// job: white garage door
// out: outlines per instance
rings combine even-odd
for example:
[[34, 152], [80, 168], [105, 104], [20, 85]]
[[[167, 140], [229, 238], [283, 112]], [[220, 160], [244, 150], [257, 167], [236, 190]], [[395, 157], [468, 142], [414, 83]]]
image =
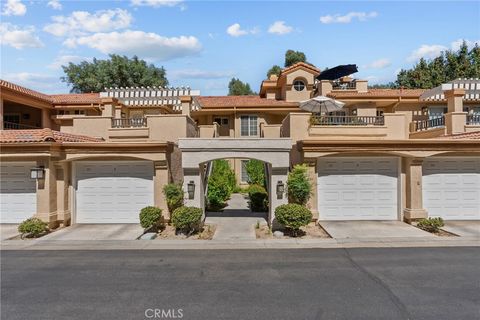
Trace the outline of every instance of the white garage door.
[[477, 157], [469, 158], [434, 158], [425, 160], [423, 166], [423, 200], [424, 206], [430, 216], [435, 217], [440, 217], [451, 220], [480, 220], [480, 159]]
[[2, 162], [0, 165], [0, 223], [18, 223], [33, 216], [36, 212], [36, 180], [30, 178], [30, 169], [36, 166], [36, 163], [32, 162]]
[[142, 208], [153, 204], [153, 163], [148, 161], [117, 161], [113, 162], [79, 162], [76, 166], [76, 179], [77, 183], [76, 200], [76, 223], [139, 223], [138, 213]]
[[319, 220], [398, 220], [397, 192], [398, 178], [398, 159], [393, 157], [381, 158], [364, 157], [360, 158], [326, 158], [320, 160], [318, 176], [318, 194]]

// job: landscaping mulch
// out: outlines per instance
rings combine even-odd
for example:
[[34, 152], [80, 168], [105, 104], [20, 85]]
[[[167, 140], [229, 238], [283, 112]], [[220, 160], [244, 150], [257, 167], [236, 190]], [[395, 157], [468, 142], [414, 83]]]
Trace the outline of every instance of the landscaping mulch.
[[319, 225], [313, 222], [308, 225], [300, 228], [300, 231], [297, 237], [292, 236], [289, 230], [285, 229], [278, 230], [284, 233], [284, 237], [275, 237], [272, 233], [276, 230], [270, 231], [269, 226], [263, 226], [255, 229], [256, 237], [258, 239], [288, 239], [297, 238], [302, 239], [325, 238], [331, 238], [331, 236]]
[[[442, 229], [440, 229], [439, 232], [430, 232], [435, 235], [441, 237], [457, 237], [459, 236], [455, 234], [444, 230]], [[427, 232], [429, 232], [418, 227], [417, 224], [418, 223], [412, 223], [412, 225], [421, 230]]]
[[177, 233], [175, 228], [171, 225], [166, 225], [164, 229], [160, 231], [155, 239], [161, 240], [168, 239], [173, 240], [171, 239], [179, 240], [183, 239], [196, 240], [210, 240], [212, 239], [216, 229], [216, 225], [211, 224], [207, 224], [203, 226], [201, 231], [195, 234], [188, 236], [184, 234]]

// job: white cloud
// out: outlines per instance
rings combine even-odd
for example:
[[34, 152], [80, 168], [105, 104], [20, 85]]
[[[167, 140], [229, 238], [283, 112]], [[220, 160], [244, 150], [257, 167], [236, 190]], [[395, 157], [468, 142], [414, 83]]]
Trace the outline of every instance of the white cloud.
[[173, 7], [182, 4], [183, 0], [132, 0], [130, 1], [133, 6], [144, 6], [157, 7], [155, 8], [162, 7]]
[[22, 28], [9, 23], [0, 23], [0, 45], [8, 45], [17, 49], [30, 48], [36, 48], [43, 47], [44, 45], [39, 38], [35, 33], [35, 29], [33, 26], [29, 26]]
[[248, 31], [244, 30], [241, 29], [240, 24], [236, 23], [227, 28], [227, 33], [232, 36], [235, 37], [237, 37], [248, 34]]
[[426, 58], [431, 59], [436, 57], [440, 55], [442, 51], [446, 51], [448, 49], [446, 46], [440, 45], [421, 45], [418, 49], [414, 50], [411, 54], [407, 59], [407, 61], [412, 62], [419, 60], [421, 58]]
[[43, 74], [24, 72], [18, 73], [8, 73], [1, 76], [6, 80], [22, 86], [36, 90], [42, 91], [47, 90], [58, 90], [59, 82], [59, 78], [58, 76]]
[[189, 70], [175, 70], [168, 72], [169, 78], [174, 79], [215, 79], [228, 78], [234, 76], [234, 72], [228, 71], [208, 71], [193, 69]]
[[391, 65], [391, 61], [388, 59], [384, 58], [373, 61], [369, 64], [363, 66], [364, 69], [382, 69], [387, 67]]
[[284, 21], [276, 21], [269, 27], [268, 32], [271, 33], [281, 35], [287, 34], [293, 31], [293, 27], [286, 25]]
[[78, 63], [82, 61], [90, 61], [93, 59], [86, 57], [74, 55], [61, 55], [63, 56], [58, 56], [49, 66], [48, 64], [48, 68], [53, 69], [59, 69], [64, 65], [68, 65], [69, 62], [76, 63]]
[[115, 53], [129, 55], [136, 55], [143, 58], [162, 61], [198, 54], [202, 48], [201, 44], [197, 38], [192, 36], [166, 37], [153, 33], [148, 33], [141, 31], [127, 30], [123, 32], [97, 33], [87, 36], [67, 39], [64, 44], [70, 47], [74, 47], [81, 45], [96, 49], [105, 54]]
[[50, 0], [47, 4], [48, 7], [50, 7], [55, 10], [61, 10], [62, 8], [62, 3], [61, 5], [60, 0]]
[[3, 6], [2, 15], [11, 16], [11, 15], [18, 16], [24, 16], [27, 10], [26, 7], [21, 1], [22, 0], [7, 0], [4, 4]]
[[457, 39], [451, 43], [451, 48], [456, 51], [459, 50], [463, 42], [465, 41], [469, 49], [473, 48], [476, 45], [474, 44], [480, 45], [480, 39], [478, 40], [473, 40], [473, 41], [466, 39]]
[[369, 19], [374, 18], [378, 16], [378, 13], [374, 11], [370, 12], [350, 12], [344, 15], [337, 14], [333, 15], [328, 15], [320, 17], [321, 24], [322, 23], [326, 24], [337, 23], [349, 23], [353, 21], [351, 20], [358, 19], [358, 21], [366, 21]]
[[104, 32], [122, 29], [129, 27], [133, 19], [131, 15], [128, 11], [116, 8], [118, 9], [105, 10], [97, 11], [93, 14], [85, 11], [75, 11], [69, 16], [56, 16], [52, 17], [54, 23], [46, 25], [43, 30], [56, 36], [77, 35], [83, 35], [87, 32]]

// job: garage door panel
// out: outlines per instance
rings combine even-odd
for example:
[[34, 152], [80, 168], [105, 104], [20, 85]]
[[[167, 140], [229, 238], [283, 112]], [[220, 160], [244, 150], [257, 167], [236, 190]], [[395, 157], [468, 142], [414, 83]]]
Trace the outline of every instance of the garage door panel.
[[[100, 164], [97, 162], [79, 163], [77, 166], [77, 190], [76, 221], [79, 223], [138, 223], [138, 216], [140, 209], [153, 204], [153, 164], [148, 161], [124, 161], [120, 162], [113, 162], [109, 164]], [[95, 176], [98, 168], [99, 176]]]
[[423, 167], [423, 196], [424, 206], [428, 212], [429, 216], [453, 220], [476, 220], [480, 219], [480, 159], [472, 157], [468, 158], [454, 157], [456, 158], [434, 158], [425, 160]]
[[388, 220], [397, 219], [397, 190], [398, 162], [396, 158], [331, 158], [319, 160], [318, 195], [320, 219], [331, 220], [367, 220]]
[[36, 162], [1, 162], [0, 167], [0, 223], [19, 223], [24, 220], [33, 216], [36, 212], [37, 195], [36, 194], [36, 180], [30, 178], [30, 169], [36, 166]]

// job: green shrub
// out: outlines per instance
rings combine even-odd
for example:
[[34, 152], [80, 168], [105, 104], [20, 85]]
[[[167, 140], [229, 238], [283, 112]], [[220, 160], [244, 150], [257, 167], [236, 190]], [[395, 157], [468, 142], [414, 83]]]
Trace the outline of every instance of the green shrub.
[[418, 221], [417, 225], [419, 228], [428, 232], [437, 233], [439, 232], [440, 228], [444, 226], [444, 222], [442, 218], [438, 217], [434, 218], [431, 217], [427, 219], [422, 219]]
[[195, 207], [188, 207], [184, 206], [176, 209], [173, 213], [171, 219], [172, 224], [176, 229], [186, 233], [191, 234], [199, 230], [201, 226], [201, 222], [203, 214], [202, 209]]
[[141, 210], [139, 216], [140, 221], [140, 225], [145, 229], [155, 228], [155, 229], [162, 226], [164, 222], [164, 220], [162, 214], [162, 210], [159, 208], [151, 206], [149, 206], [142, 209]]
[[292, 171], [289, 173], [287, 181], [287, 189], [289, 202], [298, 204], [305, 205], [308, 201], [310, 197], [311, 193], [312, 185], [309, 179], [307, 172], [307, 166], [303, 164], [301, 165], [295, 165]]
[[275, 210], [275, 217], [277, 221], [292, 231], [292, 236], [297, 236], [300, 228], [301, 227], [309, 224], [312, 219], [312, 214], [310, 210], [303, 206], [298, 204], [285, 204], [278, 206]]
[[264, 212], [268, 210], [268, 194], [266, 190], [260, 185], [250, 185], [248, 189], [249, 203], [249, 204], [251, 211], [256, 212]]
[[214, 160], [213, 163], [213, 168], [208, 180], [207, 201], [209, 206], [221, 207], [225, 201], [229, 199], [231, 193], [235, 191], [237, 187], [236, 182], [235, 175], [234, 171], [230, 168], [228, 161], [224, 160]]
[[184, 194], [182, 186], [178, 184], [171, 183], [166, 185], [165, 185], [163, 189], [163, 193], [165, 196], [167, 204], [168, 209], [170, 213], [174, 213], [172, 212], [179, 207], [183, 206], [184, 202]]
[[251, 185], [255, 184], [258, 185], [265, 186], [265, 170], [264, 163], [259, 160], [253, 159], [246, 162], [246, 169], [248, 177], [248, 183]]
[[18, 230], [22, 235], [22, 239], [24, 236], [33, 237], [37, 237], [41, 235], [49, 230], [48, 225], [47, 223], [37, 218], [30, 218], [25, 220], [18, 226]]

